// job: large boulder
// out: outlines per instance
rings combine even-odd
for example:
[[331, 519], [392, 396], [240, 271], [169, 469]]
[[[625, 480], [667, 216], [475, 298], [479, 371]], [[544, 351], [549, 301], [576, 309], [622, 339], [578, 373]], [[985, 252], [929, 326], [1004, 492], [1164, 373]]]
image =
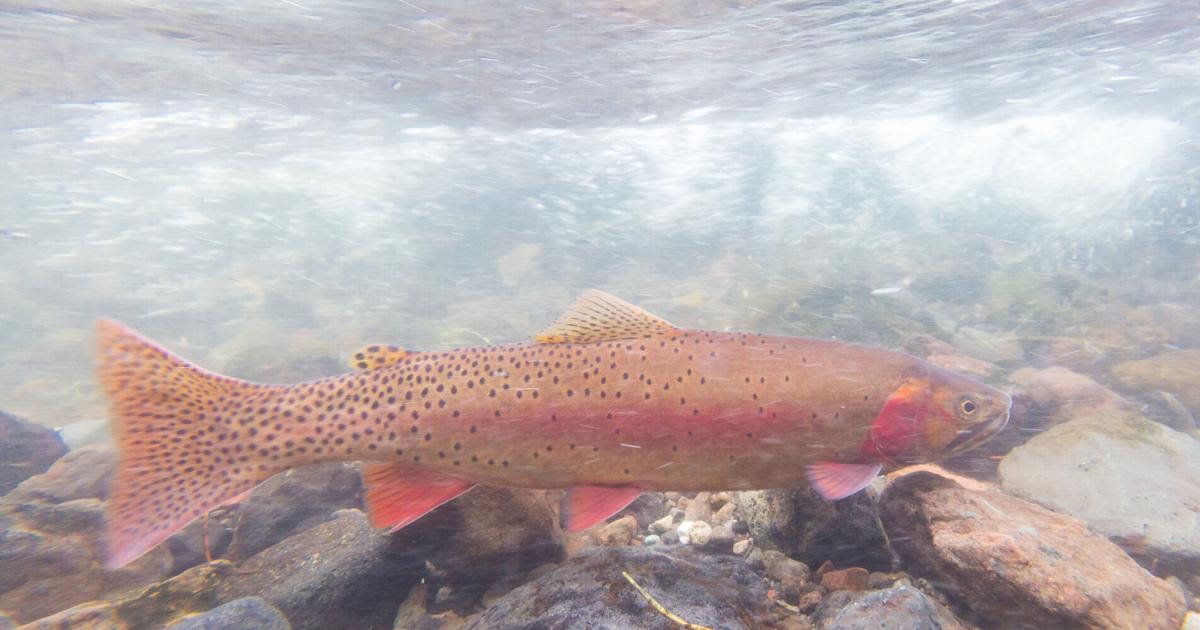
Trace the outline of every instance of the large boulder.
[[1147, 392], [1164, 391], [1176, 396], [1190, 411], [1194, 416], [1200, 417], [1200, 389], [1197, 385], [1200, 381], [1200, 349], [1188, 349], [1168, 352], [1146, 359], [1124, 362], [1113, 367], [1112, 374], [1122, 386], [1136, 392]]
[[739, 492], [736, 499], [741, 520], [747, 525], [756, 545], [763, 550], [778, 550], [811, 566], [818, 566], [828, 560], [836, 565], [864, 567], [871, 570], [888, 571], [892, 568], [893, 559], [877, 514], [877, 494], [873, 488], [836, 502], [826, 501], [809, 487], [795, 489]]
[[26, 479], [0, 500], [0, 503], [16, 503], [34, 501], [57, 503], [78, 499], [94, 498], [107, 500], [110, 481], [115, 471], [117, 459], [116, 451], [107, 447], [89, 447], [70, 452], [56, 461], [43, 473]]
[[753, 572], [739, 558], [705, 555], [687, 547], [678, 547], [670, 554], [640, 547], [594, 547], [580, 552], [553, 571], [512, 591], [468, 622], [466, 629], [473, 630], [512, 628], [566, 628], [585, 627], [597, 630], [678, 627], [662, 616], [621, 574], [626, 571], [656, 600], [669, 611], [690, 623], [724, 629], [779, 627], [784, 615], [781, 608], [772, 607], [767, 596], [767, 582]]
[[879, 502], [881, 519], [906, 571], [937, 583], [962, 610], [984, 625], [1003, 627], [1122, 628], [1177, 630], [1187, 609], [1181, 592], [1153, 576], [1106, 538], [1088, 530], [1082, 522], [1005, 494], [967, 490], [950, 480], [924, 471], [904, 476], [890, 484]]
[[370, 527], [364, 514], [356, 510], [344, 510], [331, 520], [286, 539], [243, 562], [215, 587], [216, 600], [225, 602], [248, 596], [258, 596], [280, 610], [297, 630], [355, 626], [359, 628], [390, 628], [396, 611], [413, 583], [419, 578], [420, 566], [394, 549], [395, 540]]
[[29, 478], [0, 500], [0, 606], [19, 622], [26, 623], [83, 603], [104, 598], [167, 577], [172, 565], [171, 554], [163, 547], [155, 548], [137, 560], [117, 570], [104, 568], [103, 529], [105, 514], [102, 498], [107, 495], [107, 482], [115, 461], [113, 453], [107, 450], [82, 449], [63, 456], [44, 473]]
[[1084, 520], [1092, 530], [1107, 536], [1145, 560], [1155, 560], [1192, 569], [1200, 568], [1200, 487], [1200, 441], [1132, 413], [1081, 418], [1056, 426], [1010, 452], [1000, 464], [1001, 481], [1004, 491]]
[[239, 506], [234, 517], [232, 539], [225, 557], [235, 561], [247, 558], [296, 533], [327, 521], [340, 509], [362, 507], [362, 488], [361, 477], [357, 466], [336, 463], [289, 470], [273, 477], [254, 490]]
[[428, 562], [442, 581], [454, 584], [459, 591], [481, 595], [494, 581], [514, 581], [543, 563], [560, 561], [564, 556], [564, 540], [555, 509], [557, 493], [480, 485], [459, 498], [444, 505], [393, 535], [396, 548]]
[[27, 478], [44, 472], [58, 459], [67, 452], [66, 446], [55, 431], [47, 427], [23, 420], [6, 412], [0, 412], [0, 495], [6, 494]]

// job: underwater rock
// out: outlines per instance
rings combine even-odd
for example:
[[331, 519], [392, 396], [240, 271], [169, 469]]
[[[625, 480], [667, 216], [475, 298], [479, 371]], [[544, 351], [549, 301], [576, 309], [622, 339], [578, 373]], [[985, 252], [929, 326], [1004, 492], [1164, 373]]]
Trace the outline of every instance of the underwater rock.
[[[27, 624], [18, 627], [22, 630], [55, 630], [72, 629], [123, 630], [129, 627], [120, 621], [116, 614], [115, 609], [111, 603], [99, 601], [90, 601], [83, 604], [77, 605], [49, 616], [40, 618]], [[19, 626], [5, 625], [5, 616], [0, 612], [0, 630], [5, 630]]]
[[690, 623], [725, 629], [778, 627], [785, 615], [778, 609], [773, 609], [767, 597], [767, 582], [749, 569], [744, 562], [731, 556], [710, 556], [682, 546], [669, 553], [640, 547], [596, 547], [579, 553], [552, 572], [511, 592], [468, 622], [466, 629], [473, 630], [515, 628], [576, 628], [586, 619], [588, 628], [609, 629], [675, 627], [656, 611], [621, 574], [626, 571], [653, 597], [668, 610]]
[[393, 535], [395, 548], [433, 563], [457, 589], [482, 594], [492, 582], [514, 578], [548, 562], [560, 562], [565, 555], [565, 541], [555, 510], [560, 494], [552, 492], [488, 486], [478, 486], [462, 496], [444, 505]]
[[830, 591], [862, 591], [867, 588], [871, 573], [861, 567], [851, 567], [851, 568], [828, 571], [821, 576], [821, 585]]
[[632, 515], [626, 515], [602, 526], [595, 536], [599, 544], [613, 546], [623, 546], [631, 544], [636, 537], [638, 526], [636, 518]]
[[826, 501], [809, 487], [795, 489], [739, 492], [736, 497], [739, 512], [757, 546], [765, 550], [775, 549], [815, 567], [828, 559], [842, 566], [859, 566], [874, 570], [891, 570], [893, 559], [877, 514], [877, 498], [873, 488], [836, 502]]
[[[58, 612], [70, 607], [161, 579], [168, 574], [172, 564], [171, 555], [165, 548], [155, 548], [137, 560], [117, 570], [106, 570], [103, 565], [104, 503], [94, 496], [103, 492], [95, 481], [87, 478], [86, 469], [98, 459], [108, 461], [103, 455], [85, 449], [65, 455], [45, 473], [29, 478], [0, 501], [0, 609], [6, 610], [19, 622], [26, 623]], [[104, 483], [102, 464], [91, 470], [98, 470]]]
[[57, 460], [68, 451], [66, 446], [54, 430], [19, 418], [10, 414], [0, 411], [0, 495], [6, 494], [23, 481], [34, 475], [43, 473]]
[[1062, 367], [1051, 367], [1046, 369], [1024, 368], [1015, 371], [1011, 376], [1011, 380], [1023, 389], [1031, 404], [1035, 409], [1047, 411], [1042, 415], [1051, 415], [1047, 422], [1063, 421], [1077, 417], [1099, 407], [1120, 406], [1129, 405], [1119, 395], [1086, 376]]
[[1200, 416], [1200, 389], [1197, 385], [1200, 381], [1200, 349], [1189, 349], [1172, 351], [1141, 360], [1130, 361], [1116, 365], [1112, 370], [1113, 376], [1125, 387], [1135, 391], [1145, 392], [1164, 391], [1174, 395], [1184, 404], [1193, 415]]
[[251, 596], [231, 601], [199, 615], [188, 617], [169, 626], [165, 630], [239, 630], [252, 628], [256, 630], [291, 630], [292, 626], [280, 611], [273, 607], [260, 597]]
[[999, 466], [1004, 491], [1085, 521], [1093, 531], [1103, 534], [1144, 560], [1157, 560], [1194, 570], [1200, 568], [1200, 532], [1194, 525], [1200, 518], [1200, 441], [1132, 413], [1078, 419], [1054, 427], [1010, 452]]
[[862, 593], [843, 591], [829, 595], [817, 606], [814, 617], [819, 627], [840, 630], [877, 630], [881, 628], [959, 630], [971, 627], [961, 621], [945, 606], [935, 601], [919, 590], [910, 586], [897, 586], [892, 588]]
[[107, 499], [109, 484], [116, 467], [116, 452], [110, 448], [100, 447], [90, 447], [68, 452], [52, 464], [44, 473], [29, 477], [1, 499], [0, 503], [38, 501], [58, 503], [76, 499], [92, 498]]
[[683, 519], [685, 521], [710, 521], [712, 514], [709, 502], [710, 497], [710, 493], [706, 492], [700, 492], [690, 501], [685, 509]]
[[257, 488], [237, 507], [234, 531], [226, 556], [235, 561], [249, 557], [297, 532], [303, 531], [328, 520], [341, 508], [362, 508], [362, 481], [357, 466], [337, 463], [293, 469], [271, 478]]
[[655, 521], [668, 512], [670, 506], [664, 494], [660, 492], [648, 492], [642, 494], [615, 516], [634, 515], [640, 528]]
[[970, 491], [947, 479], [924, 471], [906, 475], [889, 484], [880, 501], [880, 517], [907, 572], [934, 581], [956, 603], [989, 626], [1020, 627], [1023, 623], [1035, 627], [1135, 628], [1177, 630], [1186, 608], [1181, 594], [1161, 580], [1155, 578], [1104, 537], [1089, 531], [1080, 521], [1000, 493]]
[[808, 566], [800, 562], [790, 558], [778, 551], [772, 550], [760, 554], [764, 573], [771, 579], [778, 584], [786, 601], [797, 602], [807, 592], [820, 589], [809, 582], [810, 570]]
[[331, 520], [299, 533], [247, 559], [216, 585], [214, 593], [217, 602], [229, 602], [243, 597], [258, 596], [281, 611], [297, 630], [352, 626], [358, 628], [391, 628], [396, 611], [421, 570], [418, 561], [396, 551], [395, 539], [370, 527], [364, 514], [356, 510], [342, 510]]

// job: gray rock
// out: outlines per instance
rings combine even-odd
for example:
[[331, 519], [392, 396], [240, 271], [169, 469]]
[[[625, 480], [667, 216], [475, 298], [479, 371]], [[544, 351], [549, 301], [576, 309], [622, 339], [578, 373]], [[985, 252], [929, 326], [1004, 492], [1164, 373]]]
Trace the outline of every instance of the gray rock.
[[726, 629], [771, 627], [782, 617], [780, 610], [771, 606], [766, 596], [768, 585], [739, 559], [729, 556], [709, 556], [688, 548], [678, 548], [670, 554], [639, 547], [596, 547], [582, 551], [551, 573], [516, 589], [474, 618], [466, 626], [468, 630], [526, 628], [587, 628], [593, 630], [624, 630], [630, 628], [659, 628], [676, 627], [659, 614], [621, 575], [626, 571], [664, 607], [690, 623]]
[[338, 510], [348, 508], [362, 508], [362, 486], [361, 477], [357, 467], [343, 464], [330, 464], [294, 469], [273, 477], [257, 488], [237, 508], [233, 535], [226, 556], [234, 561], [249, 557], [294, 534], [326, 521]]
[[657, 492], [648, 492], [642, 494], [629, 505], [616, 515], [619, 516], [632, 514], [636, 518], [640, 527], [644, 527], [648, 524], [653, 522], [668, 512], [669, 505], [663, 493]]
[[370, 527], [364, 514], [356, 510], [343, 510], [331, 520], [293, 536], [249, 558], [216, 587], [215, 600], [226, 602], [255, 594], [282, 611], [297, 630], [352, 626], [360, 628], [391, 628], [397, 609], [422, 570], [415, 558], [397, 552], [394, 539]]
[[678, 534], [675, 530], [670, 530], [665, 532], [661, 536], [661, 541], [666, 545], [672, 545], [676, 544], [680, 542]]
[[560, 561], [565, 555], [564, 539], [554, 509], [557, 497], [551, 493], [513, 488], [478, 486], [463, 496], [438, 508], [415, 523], [394, 534], [395, 547], [432, 563], [459, 591], [481, 596], [493, 582], [518, 577], [545, 563]]
[[710, 505], [710, 493], [706, 492], [699, 492], [689, 503], [684, 513], [683, 521], [701, 521], [708, 522], [711, 518], [712, 513]]
[[655, 534], [651, 534], [646, 536], [643, 540], [643, 545], [648, 546], [658, 545], [661, 541], [661, 537]]
[[999, 627], [1130, 628], [1177, 630], [1187, 609], [1182, 594], [1146, 571], [1105, 538], [1088, 530], [1080, 521], [998, 492], [971, 492], [948, 479], [928, 472], [915, 472], [891, 482], [880, 502], [880, 515], [906, 571], [937, 584], [949, 598], [986, 625]]
[[1200, 520], [1200, 441], [1129, 412], [1086, 417], [1056, 426], [1012, 451], [1000, 464], [1001, 484], [1006, 492], [1084, 520], [1091, 529], [1125, 546], [1134, 555], [1153, 558], [1190, 571], [1200, 568], [1200, 531], [1194, 524]]
[[959, 620], [948, 608], [931, 599], [919, 590], [908, 586], [900, 586], [882, 590], [860, 593], [839, 591], [826, 597], [814, 612], [813, 619], [819, 627], [840, 630], [955, 630], [969, 627]]
[[246, 597], [226, 603], [200, 615], [186, 618], [167, 627], [167, 630], [239, 630], [251, 628], [258, 630], [291, 630], [292, 626], [280, 611], [259, 597]]
[[107, 499], [110, 481], [115, 471], [116, 463], [116, 452], [110, 448], [90, 447], [70, 452], [58, 459], [43, 473], [26, 479], [0, 500], [5, 503], [36, 501], [59, 503], [72, 500], [90, 498]]
[[873, 570], [887, 571], [892, 569], [893, 558], [877, 514], [877, 498], [870, 489], [837, 502], [826, 501], [808, 487], [795, 489], [739, 492], [736, 498], [741, 519], [747, 526], [756, 546], [765, 550], [773, 549], [800, 560], [811, 566], [818, 566], [828, 559], [838, 566], [858, 566]]
[[712, 527], [708, 542], [704, 546], [708, 550], [720, 553], [731, 553], [735, 539], [733, 532], [727, 525]]
[[19, 418], [8, 413], [0, 412], [0, 495], [6, 494], [27, 478], [44, 472], [68, 450], [55, 430]]

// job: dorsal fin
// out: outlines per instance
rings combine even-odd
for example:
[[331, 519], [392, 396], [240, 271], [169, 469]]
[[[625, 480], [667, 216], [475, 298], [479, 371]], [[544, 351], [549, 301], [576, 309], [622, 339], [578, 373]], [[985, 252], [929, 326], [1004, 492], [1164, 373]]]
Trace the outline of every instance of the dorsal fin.
[[375, 344], [363, 348], [353, 354], [348, 362], [351, 367], [357, 369], [376, 369], [394, 365], [411, 354], [405, 350], [393, 345], [383, 345]]
[[674, 325], [638, 307], [600, 290], [592, 289], [583, 293], [566, 313], [562, 315], [549, 327], [534, 338], [537, 343], [585, 343], [642, 338], [679, 332]]

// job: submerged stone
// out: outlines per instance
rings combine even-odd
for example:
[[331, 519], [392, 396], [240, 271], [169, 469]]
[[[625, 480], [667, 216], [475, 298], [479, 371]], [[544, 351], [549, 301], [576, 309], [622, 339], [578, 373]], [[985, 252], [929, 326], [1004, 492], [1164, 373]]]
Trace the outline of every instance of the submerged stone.
[[1128, 413], [1077, 419], [1054, 427], [1010, 452], [999, 466], [1004, 491], [1084, 520], [1092, 530], [1104, 535], [1146, 560], [1155, 559], [1194, 570], [1200, 567], [1200, 497], [1200, 441], [1155, 422]]
[[1180, 592], [1151, 575], [1106, 538], [1088, 530], [1081, 522], [1016, 498], [994, 492], [971, 491], [932, 473], [916, 472], [890, 483], [880, 502], [882, 521], [906, 571], [934, 582], [965, 612], [984, 625], [1002, 627], [1050, 627], [1129, 628], [1177, 630], [1187, 607]]
[[186, 618], [168, 626], [166, 630], [240, 630], [253, 628], [255, 630], [291, 630], [292, 626], [280, 611], [258, 597], [245, 597], [224, 604], [204, 613]]
[[690, 623], [729, 630], [779, 627], [787, 612], [772, 606], [767, 597], [767, 582], [748, 568], [744, 562], [731, 556], [710, 556], [685, 547], [676, 547], [671, 554], [640, 547], [597, 547], [582, 551], [550, 573], [511, 592], [468, 622], [466, 628], [470, 630], [501, 628], [577, 628], [610, 629], [676, 627], [653, 608], [621, 574], [626, 571], [656, 600], [668, 610]]
[[27, 478], [44, 472], [58, 459], [67, 452], [67, 448], [57, 433], [53, 429], [27, 421], [7, 413], [0, 411], [0, 495], [6, 494]]

